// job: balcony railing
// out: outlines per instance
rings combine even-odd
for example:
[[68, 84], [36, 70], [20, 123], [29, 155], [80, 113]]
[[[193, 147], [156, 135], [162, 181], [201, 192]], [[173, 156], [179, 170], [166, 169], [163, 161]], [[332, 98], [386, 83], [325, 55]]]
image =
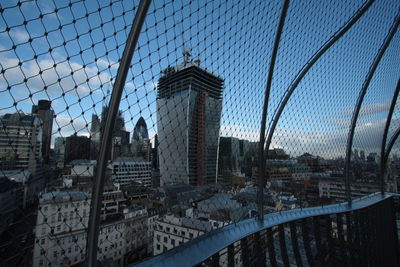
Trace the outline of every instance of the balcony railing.
[[309, 208], [290, 210], [265, 215], [262, 221], [253, 218], [223, 227], [182, 245], [161, 255], [140, 263], [134, 266], [325, 266], [400, 266], [398, 239], [398, 231], [396, 223], [396, 210], [395, 201], [399, 200], [399, 194], [384, 194], [377, 193], [354, 200], [351, 206], [346, 203], [342, 203]]

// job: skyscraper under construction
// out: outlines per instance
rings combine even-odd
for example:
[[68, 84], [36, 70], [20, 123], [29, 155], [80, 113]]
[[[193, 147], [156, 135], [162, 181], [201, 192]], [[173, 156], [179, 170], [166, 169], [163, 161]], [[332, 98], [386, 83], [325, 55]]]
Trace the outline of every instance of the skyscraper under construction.
[[220, 78], [200, 67], [200, 62], [197, 60], [193, 61], [189, 60], [190, 55], [186, 50], [184, 53], [185, 59], [183, 63], [176, 66], [165, 69], [158, 83], [157, 108], [157, 123], [159, 143], [158, 149], [161, 180], [161, 185], [184, 183], [194, 185], [202, 185], [216, 182], [219, 134], [222, 105], [222, 99], [223, 79]]

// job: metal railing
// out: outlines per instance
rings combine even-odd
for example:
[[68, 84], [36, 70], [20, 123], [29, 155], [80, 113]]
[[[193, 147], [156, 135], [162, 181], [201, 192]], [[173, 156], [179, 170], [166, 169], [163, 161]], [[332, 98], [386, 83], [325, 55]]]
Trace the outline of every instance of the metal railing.
[[135, 266], [256, 266], [359, 266], [396, 266], [400, 265], [398, 238], [398, 230], [396, 224], [396, 211], [395, 202], [399, 195], [377, 193], [354, 200], [351, 207], [346, 203], [341, 203], [318, 207], [290, 210], [265, 215], [262, 221], [250, 219], [215, 230], [161, 255], [140, 263]]

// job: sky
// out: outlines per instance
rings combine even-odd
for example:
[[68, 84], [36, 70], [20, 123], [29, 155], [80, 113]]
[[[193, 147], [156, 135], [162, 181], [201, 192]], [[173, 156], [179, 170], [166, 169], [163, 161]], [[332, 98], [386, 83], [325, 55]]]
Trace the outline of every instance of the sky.
[[[52, 136], [68, 136], [76, 132], [81, 135], [88, 135], [92, 113], [100, 115], [102, 108], [108, 101], [128, 33], [139, 1], [50, 1], [46, 0], [24, 1], [18, 6], [16, 1], [6, 0], [1, 2], [0, 27], [0, 114], [20, 110], [29, 114], [32, 105], [40, 99], [50, 99], [56, 116]], [[157, 82], [163, 69], [181, 63], [183, 48], [190, 49], [193, 59], [200, 59], [201, 66], [224, 79], [223, 108], [221, 122], [221, 134], [255, 141], [259, 139], [260, 122], [268, 67], [283, 1], [152, 1], [131, 64], [120, 106], [124, 116], [127, 130], [131, 132], [140, 115], [145, 119], [152, 137], [157, 131], [156, 92]], [[294, 156], [307, 152], [329, 158], [343, 155], [351, 116], [361, 87], [372, 62], [387, 33], [400, 6], [399, 1], [376, 1], [363, 17], [316, 63], [297, 88], [284, 111], [272, 140], [272, 147], [281, 147]], [[288, 87], [309, 58], [355, 13], [364, 1], [314, 1], [291, 1], [281, 39], [272, 85], [268, 113], [268, 125]], [[357, 126], [353, 148], [373, 153], [379, 149], [387, 112], [400, 72], [400, 34], [397, 33], [385, 54], [368, 89]], [[392, 134], [399, 125], [400, 113], [396, 112], [391, 127]]]

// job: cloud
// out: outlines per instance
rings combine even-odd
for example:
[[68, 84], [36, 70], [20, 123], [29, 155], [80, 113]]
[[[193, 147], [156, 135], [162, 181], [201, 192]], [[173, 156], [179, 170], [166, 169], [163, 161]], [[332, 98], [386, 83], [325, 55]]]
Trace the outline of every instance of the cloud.
[[[53, 123], [52, 136], [52, 144], [54, 144], [54, 142], [55, 138], [60, 136], [65, 137], [67, 137], [76, 133], [79, 135], [89, 136], [90, 124], [90, 122], [88, 122], [82, 117], [73, 118], [69, 116], [66, 114], [61, 114], [63, 115], [59, 115], [54, 119]], [[87, 126], [85, 125], [88, 124]]]
[[[292, 156], [298, 156], [306, 152], [326, 158], [336, 158], [341, 156], [345, 156], [349, 127], [349, 120], [343, 120], [343, 126], [338, 127], [327, 124], [324, 130], [309, 129], [298, 127], [277, 127], [274, 134], [270, 147], [283, 149]], [[367, 154], [373, 152], [379, 152], [382, 140], [383, 130], [386, 122], [386, 118], [380, 119], [368, 120], [366, 119], [358, 121], [353, 141], [353, 149], [364, 150]], [[259, 131], [246, 126], [233, 124], [235, 125], [221, 125], [221, 136], [225, 136], [234, 137], [251, 141], [259, 141]], [[400, 118], [393, 118], [391, 125], [400, 125]], [[391, 127], [388, 138], [392, 136], [395, 127]], [[377, 112], [383, 109], [377, 108], [374, 110]], [[379, 105], [374, 106], [379, 108]]]
[[12, 39], [15, 43], [24, 43], [29, 41], [30, 37], [27, 31], [26, 30], [22, 30], [18, 28], [11, 28], [9, 33]]
[[27, 88], [26, 92], [37, 92], [46, 90], [49, 95], [53, 97], [59, 97], [63, 92], [69, 94], [75, 95], [81, 98], [90, 94], [90, 92], [99, 92], [100, 85], [110, 83], [111, 75], [106, 71], [99, 72], [98, 68], [94, 65], [84, 66], [82, 64], [72, 61], [68, 61], [58, 57], [56, 61], [50, 58], [43, 59], [36, 61], [35, 60], [25, 61], [20, 67], [17, 58], [0, 55], [0, 63], [3, 69], [6, 69], [5, 73], [0, 75], [0, 89], [4, 89], [8, 84], [14, 88], [23, 87]]
[[259, 131], [257, 131], [251, 130], [251, 128], [247, 126], [239, 125], [221, 125], [220, 132], [220, 136], [229, 137], [233, 137], [246, 140], [253, 142], [258, 142], [259, 140]]
[[[277, 128], [274, 135], [272, 147], [276, 146], [282, 148], [292, 156], [297, 156], [306, 152], [326, 158], [335, 158], [340, 156], [344, 157], [345, 156], [349, 127], [339, 127], [331, 130], [321, 131], [315, 131], [303, 129], [299, 129]], [[382, 139], [383, 130], [386, 120], [385, 118], [380, 120], [368, 121], [359, 121], [356, 128], [353, 143], [353, 149], [365, 150], [367, 153], [379, 151]]]
[[[331, 114], [325, 118], [325, 121], [334, 125], [343, 127], [346, 126], [346, 128], [349, 124], [354, 111], [354, 107], [349, 108], [345, 108], [337, 110], [334, 114]], [[389, 101], [385, 103], [374, 103], [366, 104], [362, 105], [359, 115], [359, 120], [365, 118], [381, 113], [390, 111], [389, 110], [391, 102]], [[400, 109], [400, 104], [399, 101], [396, 105], [396, 109]]]
[[108, 59], [109, 58], [103, 57], [105, 58], [98, 58], [97, 63], [97, 65], [103, 68], [108, 68], [110, 66], [112, 70], [117, 70], [119, 66], [118, 62], [113, 61]]

